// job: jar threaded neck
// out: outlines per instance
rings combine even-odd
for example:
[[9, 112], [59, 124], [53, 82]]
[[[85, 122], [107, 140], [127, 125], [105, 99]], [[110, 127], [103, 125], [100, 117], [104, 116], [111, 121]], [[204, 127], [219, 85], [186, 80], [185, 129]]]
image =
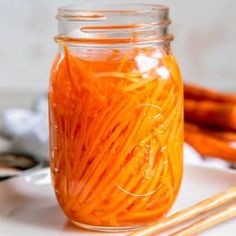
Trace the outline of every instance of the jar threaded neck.
[[171, 22], [169, 15], [169, 8], [165, 6], [152, 4], [104, 4], [102, 6], [88, 5], [63, 7], [59, 8], [56, 17], [58, 21], [59, 33], [55, 38], [58, 43], [89, 44], [101, 45], [102, 44], [119, 44], [136, 43], [134, 44], [151, 42], [162, 43], [171, 41], [173, 37], [168, 31], [168, 27]]

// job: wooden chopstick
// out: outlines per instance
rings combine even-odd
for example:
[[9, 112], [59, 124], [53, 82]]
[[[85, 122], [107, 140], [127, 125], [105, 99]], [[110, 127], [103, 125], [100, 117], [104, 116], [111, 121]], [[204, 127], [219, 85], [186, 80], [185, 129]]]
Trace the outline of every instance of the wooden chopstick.
[[[217, 208], [236, 199], [236, 187], [231, 187], [225, 191], [218, 194], [202, 201], [188, 208], [174, 214], [158, 222], [157, 224], [149, 226], [136, 232], [129, 234], [131, 236], [147, 236], [154, 235], [163, 231], [168, 230], [182, 223], [190, 220], [215, 208]], [[236, 215], [236, 211], [234, 205], [230, 207], [233, 209], [232, 212], [227, 208], [224, 209], [217, 213], [205, 218], [205, 222], [201, 220], [197, 223], [193, 224], [183, 230], [196, 230], [196, 226], [200, 229], [205, 229], [227, 219]], [[186, 234], [182, 234], [180, 230], [177, 235], [188, 235]], [[214, 221], [210, 224], [209, 222], [209, 218]], [[217, 216], [220, 218], [216, 220]], [[195, 225], [199, 223], [199, 226]]]
[[217, 212], [210, 215], [197, 221], [190, 225], [170, 235], [171, 236], [189, 236], [194, 235], [197, 233], [201, 232], [206, 229], [210, 228], [210, 227], [222, 222], [235, 216], [236, 216], [236, 203], [235, 203], [231, 205], [230, 205], [225, 208], [222, 209]]

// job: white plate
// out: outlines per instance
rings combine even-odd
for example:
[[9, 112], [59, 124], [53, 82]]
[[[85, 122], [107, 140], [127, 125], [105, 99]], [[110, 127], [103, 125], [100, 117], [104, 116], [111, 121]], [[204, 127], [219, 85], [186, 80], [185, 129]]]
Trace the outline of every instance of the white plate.
[[[62, 236], [113, 235], [110, 233], [95, 233], [79, 229], [68, 222], [57, 205], [52, 188], [50, 184], [50, 177], [48, 168], [29, 174], [0, 183], [0, 235], [3, 236]], [[236, 184], [236, 172], [230, 171], [219, 170], [197, 166], [186, 165], [185, 169], [184, 178], [180, 193], [172, 213], [176, 211], [189, 206], [211, 195]], [[236, 217], [211, 229], [201, 234], [205, 236], [222, 236], [220, 235], [232, 236], [236, 235]], [[121, 234], [115, 234], [116, 236], [127, 235], [123, 233]]]

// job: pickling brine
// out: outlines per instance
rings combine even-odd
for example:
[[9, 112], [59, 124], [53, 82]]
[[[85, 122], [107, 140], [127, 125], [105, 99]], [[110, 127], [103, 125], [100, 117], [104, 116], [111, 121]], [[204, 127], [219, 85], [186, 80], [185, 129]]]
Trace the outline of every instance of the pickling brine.
[[165, 216], [170, 209], [177, 195], [182, 177], [183, 119], [183, 88], [180, 73], [174, 57], [171, 52], [167, 39], [159, 43], [148, 42], [141, 44], [136, 36], [129, 43], [114, 39], [81, 39], [77, 40], [60, 36], [56, 38], [60, 49], [52, 66], [49, 93], [49, 105], [51, 170], [54, 188], [58, 202], [65, 213], [71, 221], [82, 227], [98, 230], [115, 230], [130, 229], [154, 222]]

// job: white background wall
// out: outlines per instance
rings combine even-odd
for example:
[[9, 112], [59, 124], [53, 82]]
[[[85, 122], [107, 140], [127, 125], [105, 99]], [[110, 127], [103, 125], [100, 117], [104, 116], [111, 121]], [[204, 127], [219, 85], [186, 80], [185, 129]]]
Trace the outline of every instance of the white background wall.
[[[53, 40], [53, 37], [57, 31], [56, 21], [54, 17], [57, 7], [63, 5], [68, 5], [74, 3], [80, 3], [86, 1], [66, 0], [0, 0], [0, 107], [12, 104], [20, 105], [30, 103], [33, 95], [46, 91], [50, 66], [56, 50], [56, 45]], [[163, 0], [152, 1], [144, 0], [141, 2], [152, 2], [169, 5], [171, 9], [171, 14], [173, 21], [171, 29], [175, 36], [175, 40], [173, 44], [173, 48], [182, 70], [183, 78], [186, 80], [209, 86], [231, 91], [236, 92], [236, 2], [235, 0]], [[95, 0], [90, 1], [97, 3], [103, 1]], [[138, 2], [136, 1], [130, 0], [130, 2]]]

